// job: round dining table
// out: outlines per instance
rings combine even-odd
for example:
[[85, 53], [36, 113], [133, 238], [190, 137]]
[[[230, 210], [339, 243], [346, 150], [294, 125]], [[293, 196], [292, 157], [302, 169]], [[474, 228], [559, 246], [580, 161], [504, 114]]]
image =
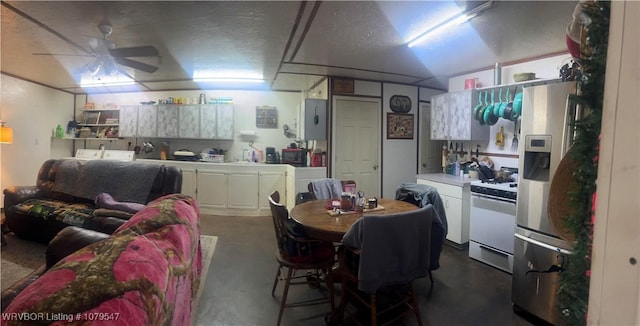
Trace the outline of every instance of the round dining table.
[[401, 213], [418, 209], [416, 205], [399, 200], [379, 198], [378, 203], [379, 209], [375, 210], [371, 210], [365, 209], [363, 213], [351, 212], [352, 211], [332, 216], [331, 201], [326, 199], [320, 200], [313, 200], [297, 205], [291, 209], [290, 216], [296, 221], [303, 226], [309, 237], [320, 240], [335, 242], [341, 242], [344, 234], [348, 231], [352, 224], [364, 215]]

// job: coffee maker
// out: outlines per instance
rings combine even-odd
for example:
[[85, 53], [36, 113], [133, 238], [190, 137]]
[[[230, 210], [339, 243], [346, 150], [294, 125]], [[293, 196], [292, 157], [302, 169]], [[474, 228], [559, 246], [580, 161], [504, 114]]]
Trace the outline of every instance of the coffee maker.
[[265, 162], [268, 164], [275, 164], [279, 163], [276, 156], [276, 151], [274, 147], [266, 147], [266, 158]]

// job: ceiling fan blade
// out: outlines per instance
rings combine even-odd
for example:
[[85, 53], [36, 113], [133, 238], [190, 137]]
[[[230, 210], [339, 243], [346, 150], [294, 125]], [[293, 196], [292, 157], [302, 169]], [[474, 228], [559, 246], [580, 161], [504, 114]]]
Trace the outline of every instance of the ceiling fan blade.
[[68, 54], [50, 53], [32, 53], [32, 55], [47, 56], [70, 56], [89, 57], [93, 57], [92, 55], [82, 54]]
[[152, 73], [158, 70], [158, 67], [154, 66], [144, 63], [132, 60], [126, 58], [122, 58], [114, 57], [114, 61], [119, 64], [149, 73]]
[[140, 57], [157, 56], [159, 55], [158, 51], [155, 47], [151, 46], [139, 46], [135, 47], [132, 47], [109, 49], [110, 54], [114, 57]]

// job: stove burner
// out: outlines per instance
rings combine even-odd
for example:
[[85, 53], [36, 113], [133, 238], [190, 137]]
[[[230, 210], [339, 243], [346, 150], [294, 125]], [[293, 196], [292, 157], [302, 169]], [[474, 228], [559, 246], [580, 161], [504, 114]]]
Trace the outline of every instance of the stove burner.
[[472, 183], [470, 189], [471, 193], [487, 195], [515, 201], [517, 197], [517, 183], [511, 179], [510, 180], [502, 179], [490, 179], [479, 181]]
[[512, 178], [510, 177], [508, 178], [499, 178], [487, 179], [481, 180], [483, 184], [484, 183], [494, 184], [507, 183], [514, 182], [516, 181]]

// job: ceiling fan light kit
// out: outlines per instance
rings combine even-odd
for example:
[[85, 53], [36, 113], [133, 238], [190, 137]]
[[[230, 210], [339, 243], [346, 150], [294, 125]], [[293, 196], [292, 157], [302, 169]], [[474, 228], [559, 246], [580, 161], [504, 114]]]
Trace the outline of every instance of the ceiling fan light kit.
[[[148, 73], [152, 73], [158, 70], [159, 67], [130, 59], [128, 57], [159, 57], [159, 52], [155, 47], [150, 45], [137, 46], [117, 48], [114, 42], [106, 38], [113, 33], [113, 28], [110, 24], [102, 23], [97, 27], [102, 35], [101, 39], [91, 38], [98, 41], [94, 44], [90, 44], [91, 50], [86, 52], [95, 58], [84, 66], [82, 74], [87, 73], [94, 77], [109, 76], [113, 76], [120, 73], [132, 79], [132, 77], [119, 67], [121, 66], [128, 67]], [[47, 54], [45, 55], [61, 55], [61, 54]], [[70, 54], [63, 54], [62, 55], [77, 56]], [[40, 53], [37, 55], [44, 55]]]

